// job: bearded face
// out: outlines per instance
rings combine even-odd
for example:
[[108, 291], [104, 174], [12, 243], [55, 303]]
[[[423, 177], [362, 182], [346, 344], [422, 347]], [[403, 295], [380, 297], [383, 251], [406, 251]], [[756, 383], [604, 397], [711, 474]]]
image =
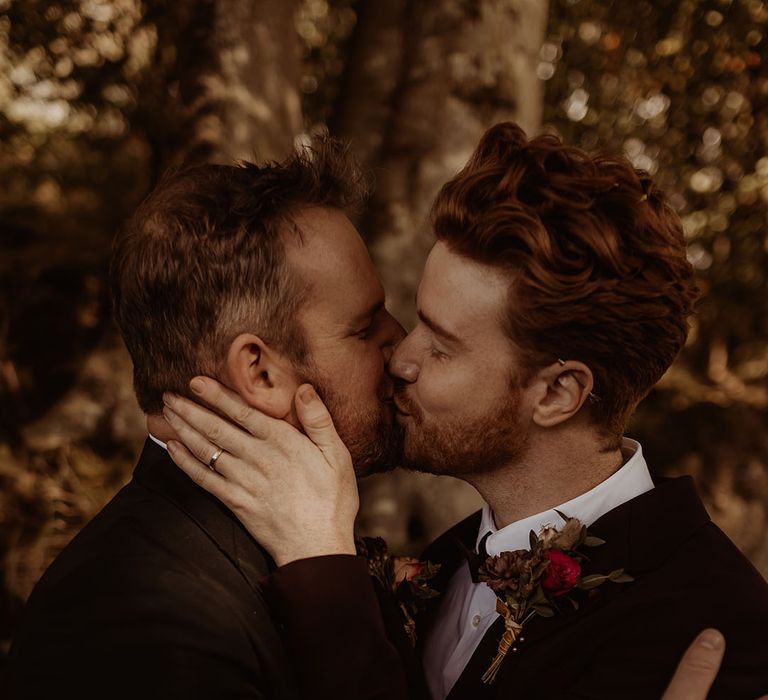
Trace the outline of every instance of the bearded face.
[[398, 385], [395, 393], [399, 419], [404, 429], [403, 463], [406, 468], [436, 474], [464, 477], [495, 470], [501, 465], [521, 459], [528, 446], [528, 433], [520, 414], [519, 393], [513, 386], [498, 402], [488, 406], [485, 413], [457, 410], [456, 415], [438, 420], [429, 417], [408, 394], [408, 388]]
[[391, 400], [380, 398], [366, 406], [355, 405], [342, 394], [318, 377], [311, 377], [306, 380], [313, 384], [332, 416], [337, 432], [349, 450], [358, 476], [362, 476], [389, 471], [400, 465], [402, 461], [403, 433], [402, 427], [394, 420], [394, 408]]

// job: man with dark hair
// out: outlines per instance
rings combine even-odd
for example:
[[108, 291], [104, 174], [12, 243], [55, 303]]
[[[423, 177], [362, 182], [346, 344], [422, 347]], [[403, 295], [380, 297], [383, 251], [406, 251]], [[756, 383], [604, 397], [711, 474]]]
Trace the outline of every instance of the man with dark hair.
[[[487, 505], [430, 545], [424, 557], [442, 566], [432, 584], [441, 594], [417, 620], [418, 644], [432, 698], [659, 698], [683, 650], [704, 626], [720, 628], [729, 644], [710, 698], [753, 698], [768, 691], [768, 584], [709, 518], [689, 477], [652, 480], [639, 443], [622, 438], [629, 416], [682, 349], [697, 292], [680, 222], [646, 174], [635, 171], [626, 160], [591, 156], [548, 135], [528, 140], [517, 126], [501, 123], [486, 133], [466, 167], [441, 189], [431, 213], [437, 241], [426, 263], [417, 298], [419, 323], [395, 351], [388, 368], [396, 381], [395, 400], [407, 467], [459, 477], [477, 488]], [[173, 444], [174, 459], [189, 474], [236, 511], [248, 528], [261, 533], [281, 567], [273, 575], [272, 593], [279, 602], [296, 663], [312, 669], [337, 669], [343, 664], [316, 640], [334, 619], [350, 620], [349, 646], [371, 634], [373, 614], [350, 613], [368, 587], [366, 564], [338, 540], [334, 557], [313, 557], [318, 548], [302, 546], [307, 532], [352, 532], [348, 511], [325, 511], [325, 520], [306, 514], [306, 491], [297, 499], [282, 485], [321, 472], [331, 484], [348, 470], [326, 412], [304, 407], [298, 417], [319, 451], [295, 431], [279, 428], [206, 379], [198, 396], [237, 420], [257, 438], [235, 429], [225, 434], [222, 421], [180, 398], [168, 397], [167, 417], [189, 449]], [[557, 539], [565, 517], [577, 518], [594, 536], [587, 558], [573, 552], [582, 538], [580, 525], [554, 558], [529, 559], [536, 542], [530, 533]], [[236, 455], [218, 475], [205, 469], [206, 456], [219, 447]], [[546, 574], [553, 579], [545, 592], [530, 583]], [[576, 582], [603, 583], [590, 591], [577, 589]], [[332, 688], [338, 673], [330, 670], [325, 688]]]
[[[135, 392], [147, 416], [148, 437], [131, 482], [91, 521], [50, 566], [31, 595], [10, 652], [10, 698], [262, 698], [270, 700], [296, 698], [295, 675], [287, 663], [279, 631], [262, 593], [262, 580], [275, 566], [269, 555], [229, 511], [175, 468], [165, 446], [175, 435], [161, 415], [163, 390], [170, 388], [185, 394], [191, 377], [206, 372], [232, 387], [244, 402], [276, 418], [297, 424], [294, 397], [297, 386], [310, 380], [333, 412], [337, 425], [363, 471], [393, 466], [401, 445], [392, 409], [392, 383], [383, 369], [403, 331], [385, 310], [383, 291], [359, 234], [343, 212], [364, 192], [358, 171], [338, 143], [321, 139], [278, 165], [198, 166], [167, 175], [135, 212], [116, 241], [112, 275], [114, 313], [134, 363]], [[334, 547], [320, 533], [310, 540], [320, 553]], [[210, 457], [211, 468], [228, 459], [219, 453]], [[357, 506], [345, 501], [338, 508], [356, 510]], [[378, 662], [395, 664], [386, 654]]]

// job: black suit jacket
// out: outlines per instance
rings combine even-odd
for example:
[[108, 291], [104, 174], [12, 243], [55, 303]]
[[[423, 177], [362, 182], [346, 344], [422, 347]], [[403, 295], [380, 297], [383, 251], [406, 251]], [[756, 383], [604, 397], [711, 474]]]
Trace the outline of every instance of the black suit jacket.
[[[607, 543], [590, 551], [591, 561], [584, 566], [584, 575], [624, 568], [637, 579], [629, 584], [604, 583], [580, 608], [549, 619], [535, 618], [526, 625], [523, 642], [516, 653], [509, 653], [493, 686], [480, 680], [493, 658], [503, 629], [500, 619], [491, 627], [452, 690], [448, 700], [480, 700], [487, 698], [638, 700], [659, 700], [685, 649], [704, 627], [720, 628], [726, 638], [726, 655], [709, 698], [727, 700], [753, 700], [768, 691], [768, 584], [720, 530], [710, 520], [689, 477], [658, 481], [656, 488], [612, 510], [589, 528]], [[451, 529], [428, 548], [423, 557], [443, 566], [432, 586], [444, 590], [457, 568], [466, 565], [462, 547], [474, 548], [481, 516], [478, 512]], [[323, 558], [296, 562], [293, 569], [272, 579], [284, 598], [281, 610], [300, 607], [300, 601], [290, 599], [297, 580], [310, 579]], [[358, 594], [365, 581], [340, 569], [333, 601], [338, 611]], [[371, 613], [350, 616], [358, 628], [350, 632], [353, 638], [364, 636], [366, 624], [368, 647], [388, 644], [370, 624]], [[334, 695], [338, 698], [406, 697], [394, 688], [406, 675], [402, 669], [398, 677], [390, 671], [390, 694], [371, 695], [363, 685], [348, 695]], [[439, 598], [419, 619], [419, 638], [423, 641], [440, 606]], [[314, 663], [332, 672], [340, 663], [328, 649], [318, 649]], [[294, 646], [307, 632], [298, 615], [287, 623]]]
[[[622, 567], [637, 579], [629, 584], [604, 583], [577, 611], [567, 609], [552, 619], [534, 618], [526, 626], [518, 652], [509, 653], [493, 686], [481, 682], [481, 677], [495, 655], [503, 624], [500, 619], [491, 627], [447, 698], [453, 700], [518, 697], [533, 698], [647, 699], [660, 698], [686, 648], [703, 627], [717, 627], [726, 637], [726, 656], [709, 698], [753, 700], [768, 691], [768, 584], [710, 519], [697, 495], [691, 477], [657, 481], [656, 488], [612, 510], [593, 524], [590, 531], [607, 542], [589, 552], [591, 560], [584, 565], [583, 574], [606, 573]], [[479, 514], [475, 514], [437, 540], [425, 555], [446, 562], [442, 576], [449, 577], [463, 561], [457, 542], [474, 546], [479, 526]]]
[[50, 566], [31, 595], [13, 642], [9, 662], [10, 698], [131, 698], [244, 698], [295, 699], [294, 670], [289, 667], [281, 638], [261, 591], [260, 582], [274, 566], [270, 558], [227, 509], [188, 479], [173, 463], [163, 449], [148, 439], [130, 483], [87, 525]]

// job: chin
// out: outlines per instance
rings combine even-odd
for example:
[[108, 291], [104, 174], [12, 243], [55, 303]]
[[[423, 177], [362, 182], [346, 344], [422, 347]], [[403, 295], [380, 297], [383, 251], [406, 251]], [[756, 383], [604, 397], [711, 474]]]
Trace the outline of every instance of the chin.
[[404, 445], [403, 464], [404, 469], [438, 475], [450, 476], [467, 480], [476, 475], [494, 472], [504, 465], [519, 462], [526, 453], [528, 445], [528, 435], [513, 422], [499, 419], [475, 424], [460, 424], [439, 426], [423, 423], [419, 426], [410, 426], [406, 429]]

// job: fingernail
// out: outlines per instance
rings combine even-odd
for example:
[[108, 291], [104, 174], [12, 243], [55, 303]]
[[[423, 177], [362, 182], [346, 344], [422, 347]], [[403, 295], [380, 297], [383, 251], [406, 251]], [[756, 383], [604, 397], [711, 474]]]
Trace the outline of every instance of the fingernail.
[[169, 440], [166, 444], [169, 453], [172, 453], [176, 451], [177, 447], [177, 443], [173, 440]]
[[310, 404], [317, 397], [316, 393], [312, 387], [306, 387], [301, 390], [300, 397], [301, 401], [306, 405]]
[[699, 642], [701, 646], [709, 650], [716, 650], [720, 649], [724, 641], [722, 636], [717, 630], [706, 630], [702, 635]]
[[197, 394], [202, 394], [205, 389], [205, 383], [203, 379], [197, 378], [193, 378], [190, 383], [190, 386], [193, 392]]

